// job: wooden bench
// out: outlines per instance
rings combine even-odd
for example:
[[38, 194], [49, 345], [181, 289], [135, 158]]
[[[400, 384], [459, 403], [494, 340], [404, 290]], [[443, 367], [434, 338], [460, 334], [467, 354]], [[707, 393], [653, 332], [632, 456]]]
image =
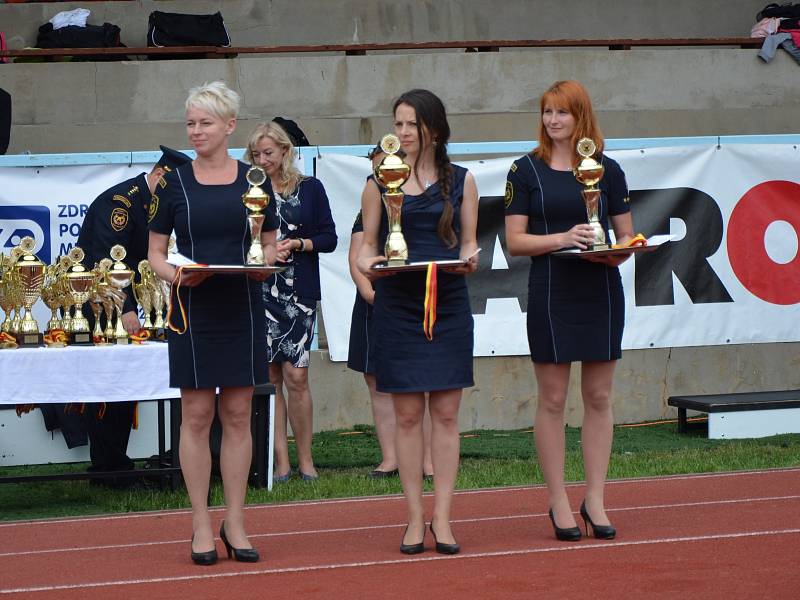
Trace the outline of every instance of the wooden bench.
[[414, 50], [423, 51], [449, 49], [470, 52], [497, 52], [502, 48], [556, 48], [569, 47], [604, 48], [610, 50], [629, 50], [636, 47], [730, 47], [752, 49], [760, 49], [763, 43], [762, 38], [735, 37], [731, 38], [673, 38], [627, 39], [495, 40], [465, 40], [434, 42], [409, 42], [272, 46], [216, 47], [199, 46], [155, 48], [149, 47], [28, 49], [11, 49], [0, 52], [0, 57], [53, 60], [69, 57], [102, 57], [105, 61], [119, 55], [119, 60], [125, 60], [129, 57], [174, 57], [231, 58], [245, 54], [319, 53], [340, 52], [348, 56], [365, 55], [369, 52], [383, 52], [395, 50]]
[[708, 413], [708, 437], [712, 439], [734, 439], [763, 437], [786, 433], [800, 433], [800, 389], [792, 390], [753, 392], [707, 395], [670, 396], [666, 404], [678, 408], [678, 431], [682, 433], [688, 431], [687, 416], [687, 409]]

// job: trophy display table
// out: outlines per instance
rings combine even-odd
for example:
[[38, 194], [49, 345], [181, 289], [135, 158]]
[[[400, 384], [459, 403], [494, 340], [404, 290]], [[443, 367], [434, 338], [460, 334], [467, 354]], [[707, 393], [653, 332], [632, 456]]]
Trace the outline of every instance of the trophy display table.
[[[148, 342], [141, 345], [73, 346], [62, 348], [19, 348], [0, 351], [0, 405], [89, 402], [157, 401], [158, 455], [163, 458], [167, 447], [165, 405], [168, 400], [170, 406], [169, 439], [173, 448], [178, 446], [180, 422], [180, 390], [169, 387], [168, 349], [166, 343]], [[271, 488], [272, 478], [268, 476], [272, 468], [274, 388], [271, 384], [257, 387], [254, 393], [253, 416], [254, 441], [251, 480], [254, 484]], [[177, 452], [173, 452], [172, 465], [159, 464], [157, 468], [109, 473], [79, 473], [9, 477], [0, 477], [0, 483], [60, 479], [85, 479], [115, 475], [135, 477], [163, 475], [173, 488], [178, 484], [180, 473]]]

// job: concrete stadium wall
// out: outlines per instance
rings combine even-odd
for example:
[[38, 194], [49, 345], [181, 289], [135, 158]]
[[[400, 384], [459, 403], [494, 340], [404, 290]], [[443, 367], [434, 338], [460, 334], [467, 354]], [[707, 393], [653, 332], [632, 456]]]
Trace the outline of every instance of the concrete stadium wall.
[[[624, 351], [616, 372], [612, 399], [615, 422], [624, 423], [676, 417], [676, 410], [665, 403], [670, 395], [711, 394], [800, 388], [800, 343], [779, 343]], [[460, 430], [525, 428], [532, 425], [536, 401], [536, 385], [530, 357], [487, 358], [474, 360], [475, 387], [465, 389], [459, 419]], [[320, 351], [313, 354], [309, 375], [312, 388], [315, 428], [319, 430], [348, 427], [356, 423], [372, 423], [366, 387], [360, 374], [348, 370], [345, 363], [331, 363], [326, 352]], [[575, 427], [582, 422], [583, 411], [580, 396], [580, 366], [576, 364], [572, 369], [566, 416], [568, 424]]]
[[155, 149], [160, 143], [183, 149], [187, 145], [183, 125], [183, 105], [188, 88], [208, 80], [223, 79], [244, 97], [240, 125], [232, 143], [241, 148], [254, 122], [280, 114], [297, 120], [312, 142], [320, 145], [370, 143], [390, 128], [391, 100], [404, 90], [423, 85], [440, 94], [449, 110], [454, 141], [485, 141], [534, 138], [537, 118], [536, 98], [555, 80], [575, 77], [585, 84], [593, 97], [605, 135], [610, 138], [741, 134], [794, 133], [800, 100], [796, 84], [798, 66], [782, 49], [771, 64], [762, 64], [754, 50], [678, 48], [672, 49], [618, 51], [600, 50], [525, 50], [494, 53], [432, 53], [391, 55], [248, 58], [184, 61], [12, 64], [0, 66], [0, 85], [12, 94], [13, 109], [10, 153], [82, 152]]
[[587, 0], [502, 0], [496, 3], [477, 0], [341, 0], [334, 3], [328, 0], [139, 0], [135, 2], [73, 2], [0, 5], [0, 20], [11, 48], [34, 47], [39, 26], [61, 11], [82, 7], [91, 9], [90, 24], [114, 23], [121, 28], [121, 41], [129, 47], [146, 46], [148, 15], [154, 10], [183, 13], [204, 14], [221, 11], [234, 46], [295, 45], [472, 40], [661, 38], [735, 37], [747, 36], [758, 12], [766, 3], [762, 0], [617, 0], [606, 2]]

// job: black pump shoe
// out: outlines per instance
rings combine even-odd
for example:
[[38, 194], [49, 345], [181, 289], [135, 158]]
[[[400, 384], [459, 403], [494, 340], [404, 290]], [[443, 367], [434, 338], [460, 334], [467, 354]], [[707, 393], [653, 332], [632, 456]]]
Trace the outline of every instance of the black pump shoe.
[[[424, 552], [424, 535], [423, 536], [423, 541], [416, 544], [406, 544], [401, 541], [400, 548], [400, 552], [404, 554], [410, 555], [417, 554]], [[403, 538], [404, 540], [409, 526], [407, 525]], [[424, 534], [424, 528], [422, 533]]]
[[460, 545], [457, 543], [451, 543], [453, 544], [439, 542], [436, 536], [433, 526], [433, 522], [431, 520], [430, 526], [430, 530], [434, 538], [435, 542], [435, 546], [436, 552], [441, 554], [452, 555], [460, 553]]
[[[195, 552], [192, 548], [191, 553], [191, 559], [195, 564], [203, 566], [209, 566], [215, 564], [218, 559], [218, 555], [216, 549], [204, 552]], [[194, 535], [193, 534], [191, 543], [193, 544]]]
[[591, 526], [593, 536], [597, 539], [614, 539], [616, 535], [616, 529], [610, 525], [598, 525], [594, 523], [589, 515], [585, 505], [585, 499], [580, 506], [580, 513], [584, 521], [584, 524], [586, 528], [587, 536], [589, 535], [589, 526]]
[[575, 527], [563, 528], [558, 527], [555, 522], [553, 512], [551, 507], [548, 514], [555, 532], [556, 540], [563, 541], [577, 541], [581, 540], [582, 534], [580, 529], [576, 525]]
[[251, 548], [249, 549], [242, 549], [233, 547], [229, 542], [225, 533], [224, 526], [224, 522], [223, 520], [220, 530], [220, 536], [226, 548], [228, 559], [232, 558], [239, 562], [257, 562], [259, 559], [259, 554], [257, 550]]

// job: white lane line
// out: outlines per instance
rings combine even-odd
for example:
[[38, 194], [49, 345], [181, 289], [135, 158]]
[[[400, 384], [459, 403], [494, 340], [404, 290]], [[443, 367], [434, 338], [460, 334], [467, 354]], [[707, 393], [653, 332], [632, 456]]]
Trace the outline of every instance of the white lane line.
[[[137, 519], [161, 516], [181, 515], [190, 516], [191, 509], [175, 509], [171, 510], [77, 517], [46, 519], [33, 519], [4, 523], [0, 523], [0, 528], [26, 526], [32, 524], [41, 525], [62, 524], [66, 523]], [[676, 481], [700, 479], [734, 477], [756, 475], [768, 475], [800, 472], [800, 466], [783, 468], [727, 472], [628, 478], [608, 480], [606, 485], [622, 485], [634, 483], [658, 483], [664, 481]], [[338, 498], [268, 504], [249, 505], [244, 508], [248, 511], [309, 507], [323, 505], [352, 504], [403, 500], [403, 494], [392, 494], [347, 498]], [[461, 496], [500, 494], [510, 492], [544, 489], [544, 484], [531, 484], [533, 485], [456, 491], [454, 495]], [[584, 487], [585, 482], [567, 482], [567, 488]], [[225, 511], [224, 507], [210, 508], [211, 513]], [[424, 496], [432, 496], [432, 492], [428, 492]]]
[[748, 538], [768, 536], [800, 534], [800, 527], [791, 529], [770, 530], [708, 535], [650, 539], [633, 541], [618, 541], [578, 545], [563, 545], [540, 548], [476, 553], [466, 553], [450, 556], [439, 555], [423, 557], [303, 566], [193, 575], [90, 582], [47, 586], [38, 586], [0, 589], [0, 594], [44, 592], [147, 584], [170, 583], [258, 575], [266, 575], [300, 573], [381, 566], [443, 560], [462, 560], [525, 555], [555, 552], [570, 552], [623, 547]]
[[[735, 499], [647, 505], [611, 508], [606, 509], [607, 513], [696, 507], [704, 506], [740, 504], [762, 502], [800, 500], [800, 495], [757, 497]], [[189, 543], [190, 539], [137, 542], [121, 544], [75, 547], [70, 547], [0, 553], [0, 558], [56, 553], [65, 553], [121, 549]], [[407, 523], [388, 524], [294, 531], [249, 534], [248, 539], [285, 537], [371, 531], [384, 529], [403, 528]], [[503, 515], [460, 519], [453, 519], [452, 524], [464, 524], [496, 521], [541, 518], [546, 517], [548, 513], [526, 513], [522, 514]]]

